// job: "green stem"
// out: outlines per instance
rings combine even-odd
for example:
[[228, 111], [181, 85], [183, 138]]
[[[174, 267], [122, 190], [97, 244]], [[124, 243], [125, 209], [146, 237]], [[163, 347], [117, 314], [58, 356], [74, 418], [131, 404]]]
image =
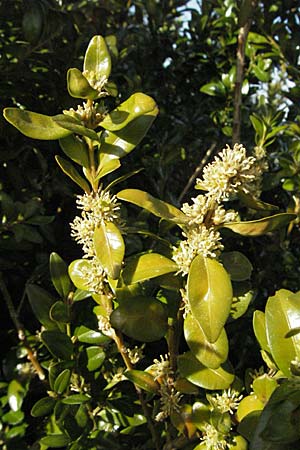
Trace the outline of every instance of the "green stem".
[[45, 380], [45, 375], [43, 370], [35, 356], [33, 351], [27, 339], [24, 328], [20, 321], [9, 292], [5, 283], [3, 279], [2, 273], [0, 273], [0, 290], [2, 294], [11, 318], [14, 325], [17, 331], [18, 337], [23, 344], [27, 352], [27, 357], [31, 362], [37, 374], [41, 380]]

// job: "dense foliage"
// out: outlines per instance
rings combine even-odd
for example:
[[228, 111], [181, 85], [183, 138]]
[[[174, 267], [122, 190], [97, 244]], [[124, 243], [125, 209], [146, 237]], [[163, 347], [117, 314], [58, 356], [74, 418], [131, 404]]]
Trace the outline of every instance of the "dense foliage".
[[1, 117], [1, 256], [0, 290], [3, 301], [0, 336], [3, 350], [0, 377], [0, 442], [5, 450], [62, 448], [71, 449], [227, 449], [290, 450], [299, 444], [300, 373], [299, 312], [299, 176], [300, 152], [299, 97], [300, 19], [297, 1], [211, 0], [200, 3], [181, 0], [83, 1], [19, 0], [12, 2], [0, 1], [1, 25], [1, 101], [5, 119]]

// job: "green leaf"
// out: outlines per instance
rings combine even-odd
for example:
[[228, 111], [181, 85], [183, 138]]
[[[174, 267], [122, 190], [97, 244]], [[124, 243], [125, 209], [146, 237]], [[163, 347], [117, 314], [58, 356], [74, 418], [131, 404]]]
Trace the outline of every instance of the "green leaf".
[[101, 347], [97, 346], [91, 346], [86, 348], [87, 362], [87, 369], [90, 371], [94, 371], [101, 367], [104, 361], [106, 356], [105, 353]]
[[268, 402], [272, 394], [277, 387], [278, 387], [278, 383], [276, 379], [266, 374], [263, 375], [258, 377], [253, 380], [252, 387], [254, 393], [260, 401], [262, 401], [264, 405]]
[[230, 314], [231, 318], [235, 320], [242, 316], [246, 312], [248, 308], [250, 303], [251, 303], [255, 296], [255, 292], [253, 290], [249, 290], [239, 294], [234, 292], [233, 297]]
[[19, 409], [20, 410], [14, 411], [10, 410], [2, 416], [2, 423], [7, 423], [10, 425], [17, 425], [24, 421], [24, 416], [25, 418], [24, 412]]
[[70, 395], [62, 400], [62, 401], [64, 404], [73, 405], [81, 404], [86, 402], [90, 400], [90, 397], [86, 395], [82, 394], [72, 394], [74, 395]]
[[141, 141], [149, 129], [158, 113], [158, 109], [156, 108], [150, 113], [145, 114], [133, 120], [125, 127], [118, 131], [113, 132], [106, 130], [101, 134], [101, 145], [100, 150], [103, 155], [101, 159], [101, 163], [104, 167], [109, 160], [123, 157], [130, 153]]
[[234, 222], [222, 224], [222, 228], [223, 227], [233, 230], [232, 231], [241, 235], [250, 236], [258, 236], [270, 232], [287, 225], [296, 218], [296, 214], [286, 213], [282, 213], [267, 217], [256, 220], [240, 222]]
[[63, 434], [48, 434], [47, 436], [43, 437], [40, 439], [40, 443], [44, 446], [54, 448], [59, 448], [67, 446], [70, 442], [71, 440], [67, 435]]
[[216, 342], [212, 344], [207, 339], [197, 320], [190, 314], [188, 314], [184, 321], [184, 335], [187, 343], [192, 353], [203, 365], [212, 369], [216, 369], [227, 360], [228, 352], [228, 340], [224, 327]]
[[87, 326], [81, 325], [75, 329], [74, 335], [77, 336], [79, 342], [90, 344], [99, 345], [106, 344], [104, 343], [110, 342], [110, 338], [104, 335], [100, 332], [86, 327]]
[[104, 119], [99, 125], [106, 129], [110, 131], [117, 131], [127, 126], [130, 122], [139, 117], [148, 113], [152, 113], [157, 110], [157, 106], [154, 100], [150, 97], [142, 93], [137, 92], [130, 96], [127, 100], [120, 104], [117, 108], [106, 115]]
[[223, 252], [220, 259], [226, 270], [229, 274], [232, 281], [243, 281], [248, 280], [251, 276], [252, 271], [253, 267], [251, 263], [245, 255], [237, 251], [230, 252]]
[[[116, 170], [121, 166], [119, 159], [106, 159], [106, 155], [100, 154], [100, 162], [99, 169], [97, 173], [96, 180], [100, 179], [107, 175], [107, 174], [111, 173]], [[105, 162], [103, 165], [102, 161], [104, 155]]]
[[50, 268], [51, 280], [55, 288], [58, 293], [62, 298], [66, 298], [72, 289], [72, 284], [68, 274], [68, 269], [66, 264], [60, 256], [57, 253], [53, 252], [50, 255]]
[[103, 222], [95, 229], [94, 236], [94, 243], [96, 255], [101, 265], [110, 278], [115, 279], [119, 278], [121, 268], [125, 252], [125, 248], [124, 241], [118, 227], [112, 222]]
[[70, 313], [68, 305], [66, 304], [62, 301], [56, 301], [50, 310], [50, 318], [55, 321], [61, 323], [69, 323], [70, 321]]
[[53, 410], [56, 403], [55, 399], [51, 397], [43, 397], [34, 404], [31, 410], [31, 415], [34, 417], [40, 417], [51, 414]]
[[[61, 127], [74, 133], [87, 137], [90, 139], [98, 142], [99, 141], [97, 133], [93, 130], [81, 124], [81, 122], [77, 119], [66, 114], [60, 114], [53, 117], [54, 122]], [[72, 133], [67, 133], [70, 134]], [[60, 136], [63, 137], [65, 136]]]
[[161, 339], [166, 334], [167, 328], [167, 314], [163, 304], [154, 298], [139, 296], [124, 300], [123, 300], [118, 308], [113, 311], [110, 317], [110, 320], [113, 327], [118, 329], [128, 336], [139, 341], [146, 342], [151, 342]]
[[68, 269], [69, 275], [75, 287], [81, 290], [85, 291], [89, 290], [88, 283], [88, 277], [87, 275], [92, 268], [91, 263], [89, 260], [85, 259], [77, 259], [79, 260], [75, 260], [70, 264]]
[[266, 328], [265, 313], [261, 311], [257, 310], [256, 310], [253, 315], [253, 327], [255, 335], [255, 336], [262, 349], [271, 354], [271, 350], [269, 346], [266, 330]]
[[157, 253], [147, 253], [145, 254], [137, 255], [129, 259], [128, 260], [122, 273], [122, 277], [126, 285], [128, 285], [147, 280], [164, 274], [177, 271], [178, 267], [176, 263], [168, 258], [164, 256]]
[[29, 302], [34, 314], [38, 320], [45, 328], [50, 329], [56, 329], [57, 327], [56, 323], [50, 318], [49, 313], [51, 308], [55, 302], [55, 300], [49, 293], [39, 286], [31, 284], [26, 285], [26, 293], [28, 297]]
[[269, 211], [276, 210], [280, 209], [276, 206], [268, 203], [266, 203], [250, 194], [242, 191], [238, 191], [238, 196], [242, 203], [249, 208], [256, 210]]
[[89, 159], [88, 150], [86, 144], [77, 136], [72, 134], [68, 136], [59, 140], [59, 144], [66, 156], [67, 156], [75, 162], [80, 165], [88, 169], [90, 164]]
[[72, 179], [76, 184], [82, 188], [85, 192], [90, 193], [90, 187], [86, 180], [82, 177], [79, 174], [75, 168], [69, 161], [58, 155], [56, 155], [55, 158], [58, 164], [64, 173]]
[[229, 315], [232, 301], [232, 288], [229, 276], [221, 264], [214, 259], [206, 258], [199, 254], [192, 262], [187, 282], [187, 294], [192, 314], [199, 323], [209, 342], [213, 343], [217, 341], [222, 331], [226, 321]]
[[59, 374], [54, 383], [54, 387], [53, 390], [59, 395], [63, 394], [69, 387], [71, 376], [71, 372], [69, 369], [65, 369]]
[[72, 358], [73, 352], [73, 344], [70, 338], [65, 334], [58, 331], [54, 331], [43, 331], [41, 334], [41, 338], [43, 342], [53, 356], [58, 358], [68, 360]]
[[299, 306], [300, 302], [300, 293], [293, 294], [292, 292], [281, 288], [274, 296], [269, 298], [266, 305], [265, 315], [266, 323], [266, 333], [272, 356], [280, 370], [288, 377], [291, 377], [290, 362], [296, 358], [300, 359], [300, 335], [297, 334], [289, 338], [285, 337], [290, 330], [300, 326], [300, 310]]
[[152, 375], [146, 372], [139, 370], [127, 370], [124, 374], [125, 377], [136, 385], [138, 386], [147, 392], [154, 393], [154, 394], [158, 392], [159, 390], [159, 384], [157, 383]]
[[230, 386], [234, 379], [234, 375], [230, 366], [226, 365], [221, 366], [217, 369], [211, 369], [206, 367], [198, 361], [194, 355], [190, 352], [186, 352], [178, 357], [178, 367], [180, 375], [188, 379], [188, 380], [196, 385], [205, 389], [212, 390], [226, 389]]
[[187, 218], [183, 212], [178, 209], [174, 206], [170, 204], [160, 200], [154, 197], [148, 193], [137, 189], [126, 189], [119, 192], [116, 196], [121, 200], [123, 200], [132, 203], [145, 209], [157, 216], [168, 221], [180, 224], [187, 222]]
[[83, 70], [95, 74], [95, 79], [99, 80], [103, 77], [108, 78], [110, 74], [111, 70], [111, 60], [108, 48], [105, 41], [103, 37], [99, 35], [93, 37], [90, 41], [87, 49], [85, 54]]
[[14, 379], [9, 383], [7, 391], [7, 397], [9, 405], [12, 411], [16, 412], [17, 411], [21, 409], [26, 393], [25, 389], [19, 381], [15, 379]]
[[40, 114], [34, 112], [22, 110], [18, 108], [8, 108], [4, 109], [4, 118], [26, 136], [34, 139], [47, 140], [54, 140], [62, 138], [68, 136], [72, 132], [63, 128], [57, 123], [54, 121], [54, 117], [49, 116]]
[[204, 93], [211, 96], [224, 96], [225, 92], [226, 92], [225, 87], [221, 81], [217, 81], [215, 82], [211, 82], [204, 85], [200, 88], [200, 92]]
[[76, 68], [70, 68], [67, 73], [67, 81], [68, 91], [71, 96], [77, 98], [89, 99], [93, 100], [99, 95], [98, 91], [93, 88], [90, 84], [86, 77], [83, 75], [81, 71]]

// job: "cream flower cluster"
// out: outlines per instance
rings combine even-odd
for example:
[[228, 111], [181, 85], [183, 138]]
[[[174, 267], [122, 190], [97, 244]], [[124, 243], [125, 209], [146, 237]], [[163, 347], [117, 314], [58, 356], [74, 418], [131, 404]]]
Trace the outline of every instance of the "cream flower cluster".
[[217, 258], [224, 247], [221, 241], [221, 236], [216, 227], [224, 223], [238, 221], [239, 217], [237, 212], [231, 209], [227, 210], [223, 207], [222, 202], [226, 201], [239, 191], [243, 191], [244, 193], [259, 194], [260, 181], [262, 173], [265, 167], [263, 160], [264, 155], [257, 151], [257, 158], [252, 156], [247, 157], [245, 148], [241, 145], [235, 144], [232, 150], [229, 145], [218, 154], [215, 158], [213, 162], [204, 167], [202, 180], [198, 179], [195, 186], [207, 192], [192, 199], [192, 204], [184, 203], [181, 209], [188, 219], [183, 230], [183, 236], [185, 239], [181, 241], [178, 247], [173, 249], [173, 258], [179, 268], [179, 272], [183, 275], [188, 274], [191, 263], [196, 256], [200, 254], [206, 257]]
[[109, 222], [113, 221], [121, 225], [120, 212], [120, 207], [115, 196], [111, 196], [109, 192], [100, 190], [97, 192], [78, 196], [76, 201], [78, 209], [82, 210], [80, 216], [76, 216], [71, 224], [71, 235], [78, 243], [82, 245], [83, 253], [83, 258], [85, 258], [90, 262], [87, 266], [82, 268], [83, 274], [87, 285], [92, 292], [98, 293], [102, 293], [106, 279], [106, 275], [97, 258], [94, 245], [94, 233], [97, 226], [104, 222]]

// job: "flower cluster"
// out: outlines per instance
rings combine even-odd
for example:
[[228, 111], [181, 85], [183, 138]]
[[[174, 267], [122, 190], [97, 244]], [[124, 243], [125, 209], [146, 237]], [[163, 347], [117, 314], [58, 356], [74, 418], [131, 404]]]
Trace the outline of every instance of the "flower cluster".
[[229, 388], [228, 390], [224, 390], [221, 395], [217, 393], [207, 396], [208, 400], [212, 407], [218, 411], [223, 414], [227, 412], [234, 414], [238, 407], [241, 400], [242, 400], [243, 396], [236, 391]]
[[206, 446], [205, 448], [208, 450], [225, 450], [230, 448], [230, 445], [225, 438], [224, 434], [220, 433], [214, 426], [208, 423], [205, 426], [201, 440]]
[[197, 179], [196, 187], [207, 192], [192, 199], [192, 204], [184, 203], [181, 209], [188, 218], [183, 230], [183, 235], [185, 239], [180, 242], [179, 246], [174, 248], [173, 257], [179, 268], [179, 272], [184, 275], [188, 273], [192, 261], [199, 253], [205, 257], [217, 258], [224, 247], [221, 242], [221, 236], [216, 227], [224, 223], [238, 221], [239, 217], [237, 212], [231, 209], [225, 209], [222, 203], [228, 200], [235, 194], [241, 191], [247, 194], [258, 195], [261, 177], [264, 168], [263, 155], [257, 151], [257, 158], [251, 156], [247, 158], [245, 148], [241, 145], [235, 144], [232, 150], [228, 145], [212, 162], [204, 167], [202, 180]]
[[100, 104], [97, 103], [83, 102], [83, 106], [78, 105], [76, 111], [72, 108], [63, 111], [64, 114], [75, 118], [79, 120], [83, 125], [93, 129], [96, 128], [105, 117], [107, 113], [107, 109], [100, 103]]
[[120, 225], [122, 224], [119, 213], [120, 207], [115, 196], [111, 196], [109, 192], [100, 190], [99, 192], [87, 194], [77, 196], [77, 205], [78, 209], [82, 210], [80, 216], [76, 216], [71, 224], [71, 235], [82, 247], [84, 253], [83, 258], [86, 258], [88, 262], [82, 269], [83, 275], [86, 280], [86, 284], [91, 291], [97, 293], [102, 293], [106, 279], [106, 275], [97, 258], [94, 243], [94, 233], [96, 228], [104, 222], [114, 222]]

